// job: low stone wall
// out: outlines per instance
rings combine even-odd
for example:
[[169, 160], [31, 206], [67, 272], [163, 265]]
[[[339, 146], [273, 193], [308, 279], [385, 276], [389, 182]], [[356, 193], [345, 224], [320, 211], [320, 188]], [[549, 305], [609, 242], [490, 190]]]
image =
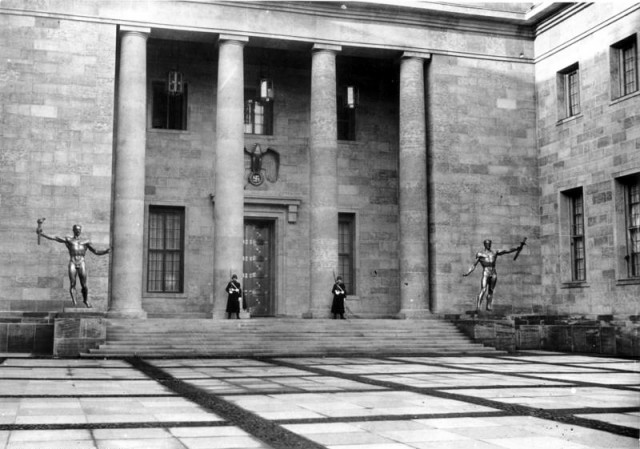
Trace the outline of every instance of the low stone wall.
[[103, 312], [96, 312], [90, 309], [73, 309], [62, 312], [0, 312], [0, 353], [20, 353], [38, 356], [77, 357], [82, 353], [105, 342], [106, 338], [106, 320]]
[[9, 312], [0, 312], [0, 353], [26, 353], [36, 355], [52, 355], [54, 327], [54, 320], [56, 313], [44, 312], [15, 313]]
[[533, 350], [537, 349], [573, 353], [592, 353], [632, 357], [640, 357], [640, 320], [634, 316], [624, 318], [608, 316], [592, 317], [568, 317], [534, 315], [536, 316], [477, 316], [469, 317], [451, 316], [447, 318], [455, 323], [460, 330], [473, 340], [498, 349], [513, 352], [520, 350]]

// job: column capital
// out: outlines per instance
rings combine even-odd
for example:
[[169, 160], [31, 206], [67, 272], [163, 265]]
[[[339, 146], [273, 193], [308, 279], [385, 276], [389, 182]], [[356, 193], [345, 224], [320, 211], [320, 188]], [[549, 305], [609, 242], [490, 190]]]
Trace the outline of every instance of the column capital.
[[218, 43], [220, 43], [226, 41], [233, 41], [244, 45], [245, 44], [249, 42], [249, 37], [244, 35], [226, 34], [220, 34], [218, 37]]
[[410, 51], [405, 51], [401, 56], [402, 59], [411, 58], [427, 60], [431, 60], [431, 53], [418, 52]]
[[342, 46], [338, 45], [325, 44], [319, 43], [314, 43], [312, 47], [312, 51], [327, 51], [338, 52], [342, 51]]
[[142, 35], [146, 38], [150, 35], [151, 31], [151, 28], [145, 27], [141, 27], [126, 25], [120, 25], [119, 30], [120, 33], [137, 33]]

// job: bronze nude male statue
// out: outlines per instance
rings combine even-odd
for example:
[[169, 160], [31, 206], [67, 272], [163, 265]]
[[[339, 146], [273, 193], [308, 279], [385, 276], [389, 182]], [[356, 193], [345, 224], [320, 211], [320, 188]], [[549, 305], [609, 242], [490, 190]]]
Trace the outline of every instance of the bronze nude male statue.
[[502, 255], [516, 252], [514, 259], [515, 261], [526, 243], [525, 237], [518, 247], [515, 247], [508, 250], [500, 250], [496, 251], [491, 249], [492, 241], [488, 239], [484, 241], [484, 250], [477, 253], [475, 262], [463, 276], [467, 276], [474, 271], [478, 263], [482, 264], [483, 272], [481, 282], [481, 289], [477, 296], [476, 303], [476, 310], [479, 310], [485, 295], [486, 297], [486, 310], [491, 311], [492, 307], [493, 294], [497, 281], [497, 275], [496, 266], [497, 258]]
[[68, 273], [70, 281], [70, 292], [72, 303], [77, 306], [76, 296], [77, 298], [76, 282], [76, 278], [79, 277], [84, 305], [88, 308], [92, 307], [88, 300], [88, 293], [87, 282], [88, 274], [85, 263], [85, 256], [87, 249], [98, 256], [110, 253], [110, 248], [101, 251], [94, 248], [90, 240], [84, 239], [80, 237], [82, 229], [82, 225], [76, 224], [72, 226], [73, 236], [68, 236], [62, 237], [46, 235], [42, 230], [41, 226], [44, 219], [38, 220], [38, 227], [36, 231], [39, 242], [40, 236], [50, 240], [65, 244], [68, 250], [70, 257], [68, 268]]

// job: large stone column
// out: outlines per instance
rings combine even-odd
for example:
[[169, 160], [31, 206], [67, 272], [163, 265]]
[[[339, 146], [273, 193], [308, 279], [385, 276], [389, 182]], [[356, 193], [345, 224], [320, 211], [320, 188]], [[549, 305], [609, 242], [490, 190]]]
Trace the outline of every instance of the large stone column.
[[227, 295], [224, 291], [232, 272], [242, 279], [243, 255], [244, 211], [244, 81], [243, 50], [248, 38], [240, 36], [230, 36], [220, 35], [217, 87], [215, 164], [214, 223], [214, 291], [213, 318], [223, 318], [225, 311]]
[[406, 318], [421, 318], [430, 315], [428, 298], [429, 294], [428, 260], [427, 183], [427, 157], [424, 62], [425, 55], [405, 53], [401, 59], [400, 76], [400, 165], [399, 177], [400, 187], [399, 192], [400, 214], [400, 287], [401, 305], [400, 316]]
[[314, 317], [329, 317], [331, 296], [330, 291], [334, 281], [333, 274], [338, 265], [338, 225], [337, 148], [336, 74], [336, 52], [340, 51], [341, 47], [316, 44], [313, 49], [312, 62], [310, 127], [310, 285], [310, 307], [309, 316]]
[[144, 204], [146, 133], [146, 45], [150, 28], [120, 27], [121, 41], [118, 81], [116, 138], [114, 175], [114, 204], [112, 238], [111, 298], [108, 313], [108, 317], [139, 318], [147, 316], [142, 309], [143, 268]]

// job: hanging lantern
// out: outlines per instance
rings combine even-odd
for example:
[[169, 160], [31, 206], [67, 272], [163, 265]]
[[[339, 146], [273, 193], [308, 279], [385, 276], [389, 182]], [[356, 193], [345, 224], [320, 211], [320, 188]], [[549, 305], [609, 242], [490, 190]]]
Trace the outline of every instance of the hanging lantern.
[[169, 95], [179, 95], [183, 94], [184, 89], [183, 78], [183, 74], [178, 71], [170, 71], [168, 74], [168, 82], [167, 86]]
[[345, 104], [346, 108], [351, 109], [355, 109], [359, 104], [359, 92], [357, 87], [349, 84], [346, 88]]
[[273, 101], [274, 97], [274, 92], [273, 81], [268, 78], [261, 78], [259, 82], [259, 94], [262, 101], [268, 102]]

